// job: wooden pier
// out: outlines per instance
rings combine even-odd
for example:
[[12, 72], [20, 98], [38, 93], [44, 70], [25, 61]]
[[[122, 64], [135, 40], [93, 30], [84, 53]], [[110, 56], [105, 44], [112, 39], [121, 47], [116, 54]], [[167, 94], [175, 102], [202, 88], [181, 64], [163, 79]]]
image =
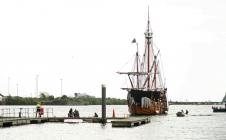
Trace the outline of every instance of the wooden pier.
[[0, 127], [5, 127], [16, 126], [30, 124], [34, 124], [43, 123], [48, 121], [48, 119], [44, 118], [1, 118], [0, 121]]
[[6, 108], [4, 108], [0, 109], [0, 128], [4, 127], [17, 126], [31, 124], [36, 124], [48, 122], [53, 123], [112, 123], [112, 127], [130, 127], [137, 126], [151, 122], [149, 117], [140, 116], [136, 117], [127, 117], [129, 116], [124, 114], [124, 117], [114, 117], [116, 116], [110, 117], [106, 117], [106, 111], [104, 107], [102, 110], [102, 117], [80, 117], [76, 118], [62, 117], [55, 117], [55, 115], [53, 115], [53, 109], [51, 108], [45, 108], [45, 111], [43, 116], [42, 117], [38, 117], [37, 113], [35, 108], [12, 108], [14, 109]]
[[[32, 124], [36, 124], [48, 122], [57, 123], [55, 122], [66, 123], [81, 122], [94, 123], [98, 123], [102, 120], [99, 118], [94, 118], [90, 117], [90, 118], [85, 117], [77, 118], [59, 117], [51, 117], [35, 118], [17, 118], [14, 117], [10, 118], [0, 118], [0, 128], [3, 127], [17, 126], [22, 125]], [[77, 121], [77, 120], [81, 120], [82, 121]], [[73, 120], [72, 121], [68, 121], [69, 120]], [[68, 120], [66, 121], [64, 120]], [[88, 120], [90, 121], [87, 121]]]
[[[57, 123], [55, 122], [64, 123], [101, 123], [102, 121], [102, 119], [101, 118], [89, 117], [71, 118], [65, 117], [52, 117], [34, 118], [17, 118], [14, 117], [10, 118], [0, 118], [0, 128], [3, 127], [18, 126], [23, 125], [34, 124], [38, 124], [48, 122]], [[112, 123], [112, 127], [132, 127], [137, 126], [151, 122], [149, 117], [134, 117], [124, 118], [118, 117], [120, 118], [112, 118], [110, 117], [106, 119], [112, 120], [111, 123]]]
[[150, 123], [150, 118], [148, 117], [141, 117], [137, 116], [139, 117], [131, 117], [123, 119], [118, 119], [111, 121], [112, 125], [112, 127], [130, 127], [139, 126], [145, 124]]
[[[0, 109], [0, 128], [3, 127], [17, 126], [21, 125], [32, 124], [36, 124], [48, 122], [57, 122], [70, 123], [77, 122], [96, 123], [104, 123], [102, 124], [109, 122], [106, 120], [112, 120], [111, 123], [112, 123], [112, 127], [130, 127], [137, 126], [151, 122], [150, 121], [150, 117], [144, 117], [140, 116], [136, 117], [129, 117], [125, 118], [119, 117], [116, 118], [113, 114], [113, 118], [109, 117], [107, 119], [106, 114], [106, 89], [105, 85], [102, 85], [101, 90], [102, 88], [102, 117], [80, 117], [76, 118], [62, 117], [53, 117], [53, 108], [45, 108], [45, 112], [42, 113], [45, 114], [39, 117], [38, 118], [39, 115], [37, 113], [36, 108], [4, 108]], [[66, 120], [77, 120], [75, 121], [64, 121]]]

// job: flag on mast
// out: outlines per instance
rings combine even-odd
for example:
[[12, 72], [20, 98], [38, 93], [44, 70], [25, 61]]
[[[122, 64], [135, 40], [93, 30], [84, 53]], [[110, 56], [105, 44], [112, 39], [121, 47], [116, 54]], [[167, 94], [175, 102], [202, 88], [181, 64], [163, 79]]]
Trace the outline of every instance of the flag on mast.
[[132, 41], [132, 43], [136, 43], [136, 39], [134, 38]]

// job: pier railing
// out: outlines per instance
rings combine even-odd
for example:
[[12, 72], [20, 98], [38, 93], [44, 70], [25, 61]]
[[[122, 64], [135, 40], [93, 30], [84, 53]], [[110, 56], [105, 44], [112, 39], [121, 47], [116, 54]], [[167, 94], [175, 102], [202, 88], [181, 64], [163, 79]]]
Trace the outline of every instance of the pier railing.
[[[0, 111], [0, 120], [4, 118], [4, 119], [9, 118], [32, 118], [39, 117], [38, 112], [37, 114], [36, 108], [1, 108]], [[53, 108], [44, 108], [44, 112], [42, 116], [40, 117], [53, 117]]]

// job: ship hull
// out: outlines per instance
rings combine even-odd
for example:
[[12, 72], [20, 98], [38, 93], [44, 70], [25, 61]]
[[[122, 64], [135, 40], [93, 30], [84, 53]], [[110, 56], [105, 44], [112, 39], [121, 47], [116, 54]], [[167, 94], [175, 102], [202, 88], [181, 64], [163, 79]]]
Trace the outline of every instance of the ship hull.
[[225, 108], [222, 108], [218, 109], [213, 109], [213, 112], [226, 112], [226, 109]]
[[168, 104], [166, 94], [166, 89], [162, 90], [156, 91], [154, 91], [132, 90], [128, 91], [127, 99], [128, 105], [128, 109], [131, 115], [151, 115], [166, 114], [168, 110]]
[[212, 107], [214, 113], [215, 112], [226, 112], [226, 105], [225, 103], [225, 108], [219, 107], [221, 108], [216, 107]]

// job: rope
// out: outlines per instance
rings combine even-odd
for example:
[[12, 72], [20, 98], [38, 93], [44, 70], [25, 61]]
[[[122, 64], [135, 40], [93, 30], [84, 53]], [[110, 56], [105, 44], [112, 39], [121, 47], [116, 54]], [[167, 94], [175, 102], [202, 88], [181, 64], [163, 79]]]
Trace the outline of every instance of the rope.
[[[162, 82], [163, 83], [163, 87], [165, 87], [166, 86], [166, 78], [165, 78], [165, 74], [164, 74], [164, 67], [163, 66], [162, 56], [161, 53], [159, 53], [159, 60], [160, 60], [160, 69], [161, 69], [161, 74], [162, 74], [161, 76], [162, 76], [162, 78], [164, 78], [164, 82]], [[154, 42], [153, 45], [157, 50], [160, 50]], [[163, 79], [162, 80], [163, 80]]]
[[127, 61], [119, 70], [122, 70], [132, 59], [133, 58], [136, 56], [134, 55], [129, 59]]

